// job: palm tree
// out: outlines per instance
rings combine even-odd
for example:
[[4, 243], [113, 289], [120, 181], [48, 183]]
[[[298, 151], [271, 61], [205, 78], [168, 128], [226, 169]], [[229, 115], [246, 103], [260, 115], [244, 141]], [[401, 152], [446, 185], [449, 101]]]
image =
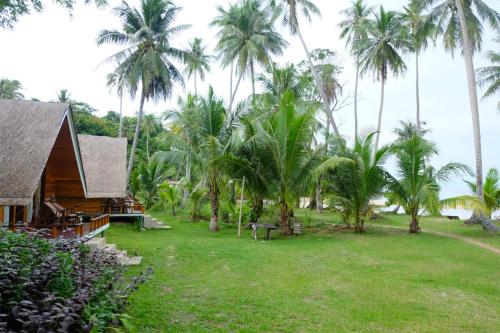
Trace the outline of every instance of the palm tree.
[[[491, 219], [492, 215], [496, 210], [500, 209], [500, 178], [498, 170], [494, 168], [490, 168], [487, 173], [484, 184], [484, 201], [486, 212], [487, 217]], [[470, 188], [473, 193], [476, 193], [476, 185], [474, 182], [466, 181]]]
[[346, 39], [346, 43], [351, 45], [351, 52], [356, 56], [356, 72], [354, 96], [354, 109], [355, 131], [355, 137], [358, 137], [358, 118], [357, 105], [358, 87], [360, 64], [360, 55], [355, 52], [354, 46], [361, 40], [367, 38], [367, 29], [369, 21], [369, 16], [372, 12], [373, 8], [365, 4], [363, 0], [356, 0], [350, 7], [341, 11], [342, 14], [347, 18], [340, 23], [341, 33], [340, 38]]
[[368, 37], [357, 42], [356, 49], [360, 54], [361, 72], [362, 75], [368, 72], [372, 72], [376, 78], [381, 81], [380, 102], [374, 151], [375, 153], [378, 149], [382, 119], [382, 114], [384, 102], [384, 93], [385, 83], [390, 73], [396, 77], [406, 71], [406, 65], [403, 59], [403, 55], [409, 52], [412, 48], [412, 42], [411, 38], [397, 13], [392, 11], [385, 11], [381, 5], [379, 12], [375, 14], [375, 18], [368, 26]]
[[57, 92], [57, 102], [62, 103], [72, 103], [71, 95], [67, 89], [62, 89]]
[[119, 45], [125, 45], [127, 47], [110, 58], [119, 61], [118, 72], [125, 78], [127, 90], [133, 98], [140, 88], [140, 101], [133, 143], [131, 149], [127, 171], [127, 183], [132, 171], [142, 120], [145, 101], [150, 99], [157, 100], [163, 98], [164, 100], [172, 95], [174, 82], [184, 84], [182, 76], [170, 59], [183, 60], [185, 55], [183, 51], [171, 45], [172, 38], [179, 32], [187, 28], [185, 25], [173, 26], [173, 22], [181, 8], [176, 6], [169, 0], [142, 0], [140, 10], [132, 8], [124, 1], [120, 7], [115, 9], [116, 14], [121, 18], [123, 26], [122, 31], [112, 30], [105, 30], [100, 33], [97, 41], [98, 45], [109, 43]]
[[219, 39], [217, 49], [220, 53], [221, 57], [221, 63], [225, 67], [235, 62], [239, 75], [235, 89], [230, 98], [230, 109], [243, 74], [249, 71], [252, 84], [252, 96], [255, 96], [255, 66], [259, 64], [267, 66], [271, 64], [271, 57], [274, 55], [282, 55], [283, 49], [287, 44], [280, 34], [274, 30], [274, 26], [275, 16], [270, 8], [264, 8], [262, 4], [261, 0], [245, 0], [230, 7], [229, 11], [225, 11], [222, 7], [218, 7], [219, 13], [219, 17], [230, 17], [230, 20], [224, 20], [216, 19], [212, 24], [216, 25], [225, 24], [218, 32]]
[[330, 125], [333, 129], [335, 135], [339, 136], [340, 134], [337, 126], [332, 114], [327, 96], [319, 73], [314, 65], [309, 51], [305, 41], [301, 33], [299, 22], [299, 11], [310, 23], [312, 15], [321, 16], [319, 8], [310, 0], [271, 0], [270, 2], [272, 7], [274, 7], [275, 11], [282, 16], [282, 22], [284, 26], [288, 26], [291, 34], [298, 36], [306, 54], [307, 59], [312, 70], [312, 73], [318, 89], [322, 97], [322, 104], [324, 109], [327, 114]]
[[24, 97], [23, 93], [20, 91], [23, 89], [21, 84], [19, 81], [15, 80], [11, 80], [4, 78], [0, 80], [0, 98], [5, 99], [23, 99]]
[[300, 98], [300, 93], [299, 80], [298, 73], [293, 64], [288, 65], [281, 67], [274, 63], [266, 69], [268, 73], [259, 75], [257, 79], [260, 83], [264, 89], [266, 93], [278, 99], [282, 97], [286, 90], [292, 91], [297, 99]]
[[438, 152], [435, 144], [422, 138], [418, 133], [414, 132], [411, 137], [397, 143], [393, 149], [397, 158], [398, 174], [397, 178], [388, 175], [388, 189], [393, 199], [404, 208], [405, 212], [410, 215], [411, 220], [409, 230], [410, 233], [420, 233], [419, 220], [420, 215], [425, 212], [435, 215], [439, 214], [441, 206], [439, 196], [440, 187], [439, 183], [447, 183], [453, 175], [459, 175], [464, 172], [469, 172], [468, 168], [464, 165], [459, 163], [449, 163], [437, 170], [428, 165], [427, 161]]
[[314, 110], [310, 109], [300, 113], [296, 108], [293, 93], [287, 90], [281, 98], [277, 110], [262, 119], [257, 124], [255, 141], [257, 152], [255, 157], [259, 163], [251, 163], [250, 166], [261, 167], [263, 170], [255, 170], [255, 174], [265, 177], [266, 182], [272, 197], [278, 205], [280, 213], [279, 219], [283, 234], [290, 235], [291, 229], [288, 221], [291, 207], [293, 207], [299, 197], [303, 194], [310, 183], [310, 176], [320, 162], [320, 153], [310, 151], [310, 144], [314, 135], [313, 127], [315, 123]]
[[335, 155], [349, 162], [335, 164], [333, 168], [327, 164], [325, 170], [323, 176], [331, 182], [330, 199], [334, 207], [341, 211], [344, 221], [348, 224], [350, 219], [354, 222], [356, 234], [364, 232], [364, 220], [374, 214], [371, 201], [381, 195], [384, 187], [387, 173], [383, 167], [384, 162], [389, 155], [390, 146], [385, 146], [375, 152], [373, 142], [374, 132], [365, 138], [356, 137], [353, 148], [348, 147], [343, 139], [337, 140], [332, 148]]
[[167, 177], [167, 165], [159, 154], [154, 154], [150, 160], [146, 162], [139, 164], [137, 170], [137, 178], [140, 184], [140, 189], [139, 193], [143, 199], [145, 204], [146, 208], [150, 208], [154, 203], [157, 200], [159, 187]]
[[467, 78], [470, 107], [471, 112], [474, 137], [476, 168], [476, 194], [480, 201], [484, 200], [483, 189], [482, 154], [479, 110], [473, 59], [473, 53], [481, 48], [482, 40], [482, 34], [483, 28], [482, 21], [487, 21], [494, 29], [498, 28], [500, 20], [500, 14], [496, 11], [488, 6], [481, 0], [428, 0], [428, 5], [434, 5], [429, 16], [442, 32], [444, 45], [445, 49], [454, 52], [457, 48], [461, 48], [465, 63]]
[[148, 160], [150, 159], [149, 142], [149, 137], [151, 132], [155, 131], [155, 130], [157, 126], [157, 122], [156, 117], [152, 114], [148, 114], [146, 115], [145, 115], [141, 126], [143, 131], [146, 133], [146, 152]]
[[189, 48], [186, 52], [184, 61], [186, 66], [185, 71], [188, 77], [194, 76], [194, 87], [195, 95], [197, 95], [197, 75], [199, 75], [201, 80], [205, 79], [206, 72], [210, 71], [210, 67], [209, 63], [212, 59], [212, 56], [206, 54], [205, 51], [206, 47], [202, 45], [202, 38], [194, 38], [189, 44]]
[[[488, 57], [492, 64], [488, 66], [477, 69], [477, 73], [479, 77], [478, 83], [479, 87], [488, 86], [483, 96], [485, 98], [492, 96], [500, 92], [500, 52], [494, 51], [493, 50], [488, 52]], [[500, 46], [500, 34], [495, 40]], [[497, 107], [500, 109], [500, 100]]]
[[402, 20], [409, 30], [413, 44], [413, 51], [415, 54], [416, 76], [416, 122], [418, 131], [421, 132], [420, 107], [419, 80], [419, 53], [427, 48], [429, 39], [436, 34], [436, 27], [430, 19], [428, 15], [424, 15], [425, 5], [421, 0], [410, 0], [409, 6], [403, 6]]
[[223, 174], [219, 166], [220, 158], [226, 154], [231, 146], [231, 137], [234, 127], [233, 120], [224, 107], [222, 99], [218, 99], [214, 94], [212, 87], [210, 87], [207, 97], [200, 99], [200, 104], [196, 111], [196, 125], [199, 136], [199, 144], [196, 148], [196, 155], [203, 161], [209, 190], [208, 190], [211, 201], [211, 219], [209, 227], [209, 231], [218, 231], [219, 205], [220, 184]]
[[124, 75], [119, 71], [122, 69], [119, 62], [117, 68], [112, 72], [107, 75], [107, 83], [108, 87], [113, 88], [111, 87], [116, 87], [118, 95], [120, 100], [119, 107], [119, 126], [118, 137], [122, 138], [123, 134], [124, 121], [123, 112], [123, 98], [124, 86], [126, 82]]
[[178, 109], [165, 112], [164, 117], [171, 127], [165, 138], [170, 149], [162, 153], [165, 159], [171, 163], [176, 165], [180, 169], [185, 167], [185, 185], [183, 189], [183, 205], [185, 205], [189, 197], [190, 189], [192, 186], [192, 173], [193, 167], [197, 167], [202, 165], [202, 161], [198, 158], [197, 151], [200, 140], [200, 134], [197, 126], [198, 120], [197, 110], [199, 107], [199, 102], [198, 97], [188, 94], [186, 99], [179, 98], [178, 103]]
[[160, 200], [164, 203], [168, 203], [171, 205], [172, 215], [174, 216], [176, 215], [175, 208], [176, 205], [179, 200], [179, 194], [176, 187], [175, 187], [171, 185], [166, 181], [165, 181], [159, 186], [159, 190], [158, 192]]

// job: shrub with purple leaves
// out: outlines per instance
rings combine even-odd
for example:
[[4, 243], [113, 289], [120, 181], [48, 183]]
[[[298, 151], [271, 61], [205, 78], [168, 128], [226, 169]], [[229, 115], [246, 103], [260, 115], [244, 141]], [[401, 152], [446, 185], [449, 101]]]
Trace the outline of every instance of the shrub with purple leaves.
[[81, 239], [76, 237], [67, 239], [62, 238], [50, 239], [42, 232], [32, 233], [15, 233], [0, 229], [0, 332], [34, 332], [38, 333], [51, 332], [103, 332], [107, 327], [119, 324], [121, 316], [127, 303], [128, 296], [147, 280], [151, 273], [150, 269], [132, 278], [124, 278], [124, 269], [113, 255], [99, 251], [90, 256], [88, 248], [81, 243]]

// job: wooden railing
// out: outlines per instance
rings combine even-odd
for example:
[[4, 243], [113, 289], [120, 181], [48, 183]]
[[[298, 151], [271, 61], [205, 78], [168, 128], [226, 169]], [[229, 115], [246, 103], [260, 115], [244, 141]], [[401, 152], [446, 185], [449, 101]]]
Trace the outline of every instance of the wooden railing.
[[110, 215], [106, 214], [104, 214], [91, 219], [89, 223], [89, 232], [92, 232], [108, 224], [109, 224]]
[[91, 218], [90, 222], [84, 223], [76, 223], [72, 224], [64, 223], [65, 224], [58, 223], [35, 225], [21, 225], [9, 226], [8, 229], [12, 231], [34, 231], [42, 229], [50, 230], [50, 236], [54, 238], [58, 237], [72, 231], [73, 232], [81, 237], [88, 235], [105, 226], [109, 224], [110, 217], [107, 213], [93, 218]]

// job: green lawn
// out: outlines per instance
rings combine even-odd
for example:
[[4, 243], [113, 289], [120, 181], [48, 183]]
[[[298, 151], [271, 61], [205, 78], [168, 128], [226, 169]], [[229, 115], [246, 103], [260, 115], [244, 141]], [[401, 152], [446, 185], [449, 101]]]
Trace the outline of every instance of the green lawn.
[[[109, 243], [116, 243], [121, 247], [144, 256], [142, 267], [131, 269], [132, 273], [151, 265], [155, 270], [152, 279], [133, 295], [128, 313], [135, 318], [140, 332], [446, 332], [500, 332], [500, 255], [455, 239], [428, 234], [410, 235], [405, 230], [377, 227], [375, 223], [407, 226], [405, 217], [387, 216], [376, 222], [361, 236], [329, 224], [339, 220], [330, 214], [311, 215], [311, 226], [301, 237], [283, 238], [276, 235], [272, 241], [254, 241], [247, 230], [241, 239], [237, 239], [235, 227], [224, 227], [220, 233], [209, 233], [206, 222], [181, 222], [166, 214], [155, 214], [172, 225], [173, 229], [137, 232], [129, 225], [114, 225], [105, 233]], [[479, 226], [474, 226], [463, 234], [497, 244], [498, 240], [481, 232]], [[430, 219], [423, 222], [423, 229], [436, 227]], [[453, 225], [447, 226], [442, 222], [451, 232], [456, 232]], [[301, 211], [297, 214], [303, 217], [306, 211]]]

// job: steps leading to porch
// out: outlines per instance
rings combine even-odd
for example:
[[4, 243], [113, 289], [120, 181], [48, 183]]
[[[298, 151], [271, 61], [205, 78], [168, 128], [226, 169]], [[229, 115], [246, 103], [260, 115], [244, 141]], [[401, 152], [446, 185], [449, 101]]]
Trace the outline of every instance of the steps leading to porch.
[[126, 250], [118, 250], [116, 244], [107, 244], [105, 237], [95, 237], [85, 243], [89, 248], [92, 255], [96, 250], [101, 250], [105, 253], [116, 256], [118, 262], [122, 265], [139, 265], [142, 260], [142, 256], [135, 256], [129, 257]]
[[147, 214], [145, 214], [144, 217], [144, 228], [147, 229], [172, 229], [172, 227], [165, 224], [159, 221], [154, 217], [151, 216]]

